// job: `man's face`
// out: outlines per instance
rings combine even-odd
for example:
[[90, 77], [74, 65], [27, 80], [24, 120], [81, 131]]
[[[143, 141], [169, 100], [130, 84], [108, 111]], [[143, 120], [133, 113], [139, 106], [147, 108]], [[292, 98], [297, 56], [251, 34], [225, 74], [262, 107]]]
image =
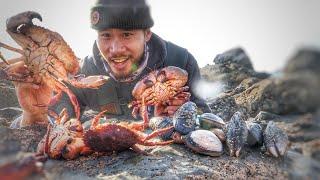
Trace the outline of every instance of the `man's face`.
[[107, 62], [111, 69], [115, 77], [120, 78], [126, 77], [136, 70], [139, 64], [139, 62], [142, 58], [144, 50], [144, 46], [147, 41], [149, 41], [151, 34], [150, 30], [135, 30], [113, 29], [106, 29], [98, 32], [98, 37], [97, 41], [98, 47], [102, 55]]

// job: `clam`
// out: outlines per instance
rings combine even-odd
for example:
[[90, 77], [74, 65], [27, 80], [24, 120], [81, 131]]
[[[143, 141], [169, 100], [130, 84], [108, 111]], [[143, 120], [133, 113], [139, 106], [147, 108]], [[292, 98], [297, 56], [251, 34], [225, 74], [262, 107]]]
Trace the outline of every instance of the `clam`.
[[216, 115], [212, 113], [204, 113], [198, 116], [200, 127], [204, 129], [219, 128], [223, 129], [225, 127], [225, 123], [223, 119]]
[[221, 142], [225, 142], [226, 141], [226, 137], [225, 134], [222, 129], [214, 128], [209, 131], [211, 131], [218, 137]]
[[196, 104], [190, 101], [182, 105], [175, 113], [173, 117], [173, 124], [175, 128], [175, 130], [183, 135], [185, 135], [192, 131], [194, 131], [197, 125], [196, 123], [197, 121], [197, 108]]
[[183, 140], [186, 146], [188, 147], [195, 152], [198, 153], [211, 156], [220, 156], [223, 152], [223, 147], [221, 142], [217, 136], [213, 133], [211, 131], [205, 130], [197, 130], [189, 133], [188, 135], [184, 136], [183, 135]]
[[244, 115], [240, 112], [239, 111], [234, 113], [226, 129], [227, 133], [226, 134], [226, 141], [230, 152], [230, 156], [234, 156], [239, 157], [241, 149], [242, 149], [245, 144], [247, 140], [248, 132], [246, 124], [244, 119], [245, 119]]

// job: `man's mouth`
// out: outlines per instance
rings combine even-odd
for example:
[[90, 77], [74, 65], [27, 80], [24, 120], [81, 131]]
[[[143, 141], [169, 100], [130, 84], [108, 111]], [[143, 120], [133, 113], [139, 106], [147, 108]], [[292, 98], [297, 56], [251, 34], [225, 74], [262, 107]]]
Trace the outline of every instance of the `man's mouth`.
[[111, 62], [112, 61], [116, 63], [120, 63], [124, 62], [130, 58], [126, 57], [118, 57], [116, 58], [111, 58]]

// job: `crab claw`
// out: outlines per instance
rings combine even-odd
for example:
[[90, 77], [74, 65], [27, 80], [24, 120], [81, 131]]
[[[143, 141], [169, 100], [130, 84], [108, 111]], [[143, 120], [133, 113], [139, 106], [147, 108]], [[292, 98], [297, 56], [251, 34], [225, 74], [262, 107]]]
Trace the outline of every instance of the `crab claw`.
[[36, 12], [32, 11], [27, 11], [18, 14], [7, 19], [6, 24], [7, 30], [14, 32], [17, 32], [17, 28], [21, 25], [25, 24], [26, 25], [33, 25], [32, 19], [36, 18], [41, 21], [42, 21], [42, 18], [40, 14]]
[[273, 121], [269, 121], [269, 122], [263, 134], [264, 138], [264, 144], [267, 149], [268, 152], [275, 157], [283, 156], [285, 153], [287, 149], [289, 143], [288, 136], [278, 127], [276, 125]]
[[248, 132], [248, 130], [244, 119], [244, 115], [240, 112], [236, 112], [231, 118], [231, 119], [228, 125], [227, 126], [226, 141], [230, 152], [230, 156], [234, 156], [239, 157], [241, 149], [242, 149], [247, 140]]

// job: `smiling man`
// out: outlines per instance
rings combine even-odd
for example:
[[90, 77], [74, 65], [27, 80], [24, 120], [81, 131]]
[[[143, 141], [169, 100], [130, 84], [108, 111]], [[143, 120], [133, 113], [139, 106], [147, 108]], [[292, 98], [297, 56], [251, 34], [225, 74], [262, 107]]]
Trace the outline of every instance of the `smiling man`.
[[[128, 104], [134, 99], [131, 93], [135, 85], [140, 79], [153, 70], [169, 66], [176, 66], [186, 70], [188, 73], [188, 85], [191, 90], [191, 101], [195, 102], [204, 112], [210, 112], [210, 110], [203, 100], [195, 96], [192, 90], [196, 82], [200, 77], [199, 68], [195, 59], [187, 50], [162, 39], [150, 30], [154, 23], [150, 13], [149, 7], [144, 0], [98, 0], [91, 9], [91, 27], [97, 31], [97, 39], [93, 45], [92, 55], [88, 56], [81, 61], [81, 73], [87, 76], [94, 75], [107, 75], [111, 77], [109, 81], [98, 89], [80, 89], [72, 88], [80, 104], [81, 112], [83, 112], [86, 107], [97, 111], [106, 110], [111, 114], [118, 116], [124, 115], [131, 116], [131, 109], [128, 108]], [[180, 100], [173, 100], [164, 107], [158, 107], [157, 115], [166, 114], [171, 115], [186, 101]], [[67, 108], [69, 115], [74, 116], [73, 108], [67, 95], [63, 95], [60, 101], [55, 106], [49, 107], [59, 113], [63, 108]], [[49, 102], [43, 97], [34, 97], [38, 94], [32, 94], [34, 98], [41, 102]], [[35, 117], [40, 115], [34, 113], [30, 115]], [[14, 124], [19, 126], [19, 120]], [[40, 117], [46, 119], [45, 115]], [[40, 86], [38, 89], [44, 88]], [[20, 123], [24, 125], [27, 123]]]

